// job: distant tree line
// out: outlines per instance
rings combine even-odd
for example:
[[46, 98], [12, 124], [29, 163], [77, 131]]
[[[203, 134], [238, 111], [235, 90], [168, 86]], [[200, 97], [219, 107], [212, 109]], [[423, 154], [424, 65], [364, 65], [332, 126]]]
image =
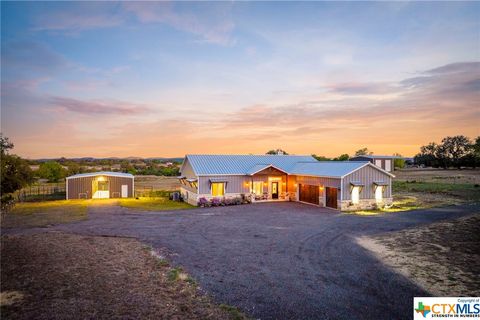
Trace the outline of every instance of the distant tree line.
[[427, 145], [420, 148], [420, 153], [417, 154], [414, 159], [415, 163], [429, 167], [444, 168], [454, 167], [458, 168], [465, 167], [470, 167], [475, 168], [480, 166], [480, 136], [473, 141], [472, 141], [467, 137], [462, 135], [458, 135], [452, 137], [448, 136], [443, 139], [440, 144], [432, 142]]

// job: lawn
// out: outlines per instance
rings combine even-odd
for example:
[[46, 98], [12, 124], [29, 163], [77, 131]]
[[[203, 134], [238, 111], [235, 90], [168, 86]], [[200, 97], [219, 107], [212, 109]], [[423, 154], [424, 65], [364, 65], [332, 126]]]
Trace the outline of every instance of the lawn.
[[149, 198], [145, 197], [141, 197], [137, 199], [136, 198], [120, 199], [119, 202], [120, 206], [129, 208], [142, 210], [149, 211], [177, 210], [182, 209], [190, 209], [195, 207], [187, 203], [183, 202], [169, 200], [168, 198], [162, 197]]
[[393, 194], [393, 204], [391, 207], [377, 210], [366, 210], [353, 212], [356, 214], [365, 215], [373, 215], [385, 212], [399, 212], [417, 209], [421, 209], [466, 203], [467, 202], [476, 202], [480, 201], [480, 186], [472, 183], [453, 183], [430, 181], [402, 181], [394, 180], [392, 184]]
[[91, 200], [59, 200], [55, 201], [31, 202], [17, 203], [10, 213], [2, 214], [1, 223], [2, 227], [6, 228], [27, 227], [40, 227], [83, 220], [87, 219], [87, 207], [91, 204]]

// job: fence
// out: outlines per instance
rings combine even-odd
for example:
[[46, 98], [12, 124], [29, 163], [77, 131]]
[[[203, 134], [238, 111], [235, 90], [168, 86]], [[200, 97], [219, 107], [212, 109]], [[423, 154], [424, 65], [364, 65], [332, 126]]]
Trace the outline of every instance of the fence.
[[139, 187], [135, 187], [135, 197], [170, 197], [171, 194], [175, 192], [176, 191], [168, 191], [156, 188], [152, 186], [143, 186]]
[[30, 186], [22, 189], [14, 193], [14, 199], [19, 202], [37, 201], [44, 200], [60, 200], [66, 198], [66, 191], [64, 185], [40, 185], [36, 186]]
[[[61, 200], [66, 198], [66, 190], [65, 185], [58, 184], [56, 185], [45, 185], [31, 186], [27, 187], [15, 192], [14, 197], [15, 201], [20, 202], [36, 201], [47, 200]], [[162, 189], [157, 188], [153, 186], [139, 186], [135, 187], [134, 194], [135, 197], [169, 197], [174, 191], [166, 191]], [[120, 194], [115, 194], [116, 197], [120, 197]]]

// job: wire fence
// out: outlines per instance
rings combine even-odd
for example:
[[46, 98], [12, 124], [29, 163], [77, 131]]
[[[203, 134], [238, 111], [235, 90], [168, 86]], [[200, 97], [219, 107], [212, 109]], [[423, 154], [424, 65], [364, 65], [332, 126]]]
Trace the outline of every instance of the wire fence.
[[46, 185], [30, 186], [22, 189], [14, 193], [13, 197], [14, 197], [15, 201], [20, 202], [36, 201], [49, 200], [60, 200], [66, 198], [66, 192], [65, 185], [61, 185]]
[[[54, 185], [35, 185], [26, 187], [18, 191], [13, 194], [13, 199], [17, 202], [44, 201], [45, 200], [59, 200], [66, 199], [66, 188], [64, 184], [56, 184]], [[165, 197], [169, 198], [176, 190], [166, 190], [153, 186], [136, 186], [134, 192], [134, 197]]]
[[165, 197], [169, 198], [175, 191], [167, 190], [160, 189], [153, 186], [142, 186], [140, 187], [135, 187], [134, 193], [136, 198], [137, 197]]

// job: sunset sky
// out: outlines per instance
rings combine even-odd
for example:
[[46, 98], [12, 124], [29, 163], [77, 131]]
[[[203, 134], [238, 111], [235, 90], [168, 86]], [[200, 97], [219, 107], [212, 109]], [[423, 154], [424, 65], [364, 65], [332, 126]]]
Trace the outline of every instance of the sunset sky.
[[1, 2], [1, 131], [15, 143], [14, 153], [30, 158], [64, 157], [182, 156], [187, 153], [265, 153], [268, 149], [281, 148], [291, 153], [335, 156], [366, 147], [378, 154], [400, 153], [408, 157], [417, 153], [420, 146], [448, 135], [464, 134], [472, 138], [480, 134], [480, 2], [394, 2], [390, 3], [306, 2], [216, 2], [191, 3], [119, 2]]

